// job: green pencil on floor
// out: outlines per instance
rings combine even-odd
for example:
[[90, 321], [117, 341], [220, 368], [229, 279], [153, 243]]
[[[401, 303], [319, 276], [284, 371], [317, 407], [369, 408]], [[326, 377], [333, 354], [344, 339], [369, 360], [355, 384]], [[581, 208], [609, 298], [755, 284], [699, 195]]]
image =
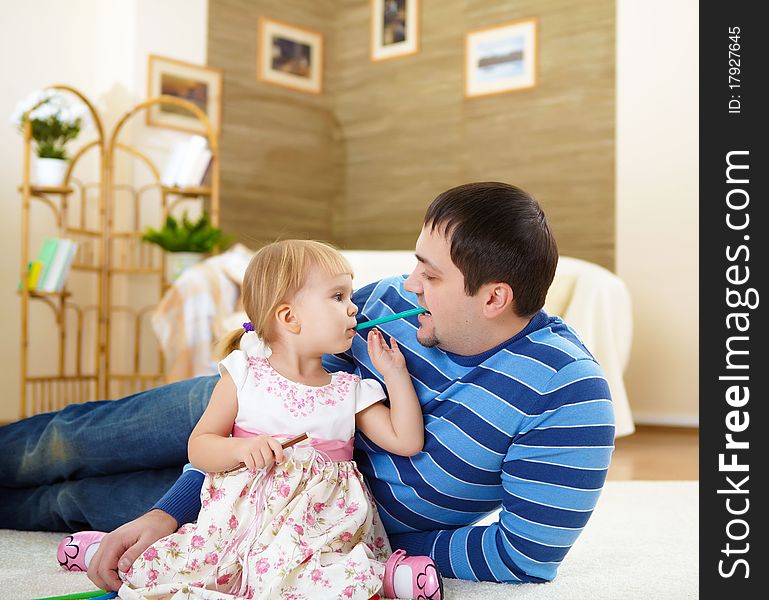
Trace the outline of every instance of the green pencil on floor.
[[37, 600], [83, 600], [87, 599], [100, 600], [106, 600], [117, 596], [116, 592], [107, 592], [104, 590], [101, 589], [92, 591], [72, 593], [64, 595], [34, 599]]

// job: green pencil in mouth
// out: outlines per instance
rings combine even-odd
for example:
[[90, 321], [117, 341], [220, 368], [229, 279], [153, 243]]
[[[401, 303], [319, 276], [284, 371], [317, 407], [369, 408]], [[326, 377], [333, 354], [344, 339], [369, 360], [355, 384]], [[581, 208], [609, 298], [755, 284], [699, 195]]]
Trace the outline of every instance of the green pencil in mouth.
[[419, 307], [398, 313], [364, 322], [359, 323], [353, 328], [358, 331], [381, 324], [396, 320], [413, 316], [428, 312], [426, 309]]

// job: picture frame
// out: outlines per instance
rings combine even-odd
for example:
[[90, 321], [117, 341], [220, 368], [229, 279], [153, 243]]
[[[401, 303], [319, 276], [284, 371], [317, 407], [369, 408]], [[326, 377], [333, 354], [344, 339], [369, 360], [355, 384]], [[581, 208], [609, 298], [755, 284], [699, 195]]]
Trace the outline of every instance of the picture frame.
[[[148, 69], [147, 73], [148, 87], [147, 94], [149, 98], [167, 95], [191, 101], [207, 115], [213, 129], [218, 135], [221, 130], [223, 73], [222, 69], [194, 64], [171, 58], [150, 54], [148, 58]], [[201, 121], [192, 113], [174, 105], [166, 104], [153, 104], [146, 110], [146, 122], [148, 126], [161, 127], [205, 135], [206, 131]]]
[[466, 33], [465, 70], [465, 97], [469, 98], [524, 90], [536, 87], [538, 66], [538, 19], [533, 17], [518, 20], [491, 27], [474, 30]]
[[371, 0], [371, 60], [376, 62], [415, 54], [419, 52], [420, 18], [420, 0]]
[[266, 17], [260, 17], [258, 26], [257, 79], [267, 83], [311, 94], [321, 94], [323, 87], [323, 33]]

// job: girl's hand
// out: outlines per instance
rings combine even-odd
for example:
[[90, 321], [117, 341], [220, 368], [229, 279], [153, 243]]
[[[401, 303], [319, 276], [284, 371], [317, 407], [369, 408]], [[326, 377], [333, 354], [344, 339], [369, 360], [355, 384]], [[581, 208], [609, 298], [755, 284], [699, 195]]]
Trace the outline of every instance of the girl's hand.
[[246, 466], [250, 470], [255, 471], [264, 467], [268, 467], [276, 462], [282, 463], [284, 459], [283, 449], [281, 443], [277, 440], [270, 436], [264, 435], [248, 438], [239, 438], [235, 439], [235, 458]]
[[367, 344], [368, 352], [374, 366], [383, 376], [388, 377], [400, 371], [406, 372], [406, 365], [404, 356], [400, 351], [397, 343], [395, 339], [391, 337], [391, 347], [388, 346], [381, 333], [377, 329], [372, 329], [369, 333], [367, 339]]

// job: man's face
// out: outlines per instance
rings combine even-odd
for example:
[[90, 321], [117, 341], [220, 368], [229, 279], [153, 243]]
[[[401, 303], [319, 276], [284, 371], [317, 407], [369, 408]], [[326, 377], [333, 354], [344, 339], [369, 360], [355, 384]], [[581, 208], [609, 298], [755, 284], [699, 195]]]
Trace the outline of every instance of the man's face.
[[466, 294], [464, 286], [464, 276], [452, 261], [450, 254], [450, 240], [444, 236], [440, 227], [431, 232], [429, 226], [423, 228], [416, 243], [417, 266], [405, 282], [405, 289], [417, 294], [419, 304], [430, 312], [419, 315], [419, 328], [417, 332], [417, 339], [420, 344], [429, 347], [438, 346], [442, 349], [458, 354], [467, 354], [466, 349], [475, 345], [467, 343], [477, 335], [477, 328], [473, 326], [482, 316], [482, 302], [477, 296], [473, 297]]

